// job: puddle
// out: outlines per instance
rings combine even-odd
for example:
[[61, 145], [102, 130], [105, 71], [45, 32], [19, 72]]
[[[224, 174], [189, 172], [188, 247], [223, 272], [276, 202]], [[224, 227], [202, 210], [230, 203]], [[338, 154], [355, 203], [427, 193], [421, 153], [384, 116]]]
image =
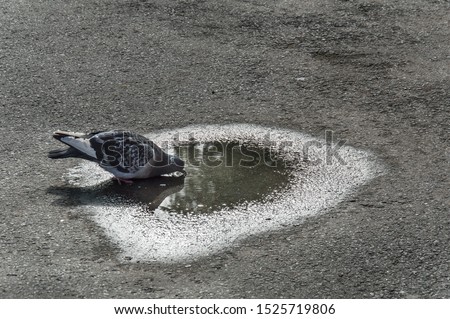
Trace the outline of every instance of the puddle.
[[382, 168], [370, 153], [344, 146], [339, 149], [339, 154], [345, 163], [324, 160], [327, 155], [326, 141], [297, 132], [251, 125], [250, 124], [192, 126], [168, 131], [155, 132], [146, 136], [171, 153], [179, 155], [186, 163], [187, 176], [183, 177], [164, 177], [143, 181], [138, 181], [131, 185], [119, 185], [111, 180], [111, 175], [93, 163], [84, 162], [69, 171], [66, 178], [78, 193], [71, 196], [77, 196], [84, 208], [91, 212], [90, 217], [103, 228], [111, 240], [121, 248], [121, 260], [142, 261], [175, 262], [186, 261], [218, 252], [237, 243], [248, 236], [300, 223], [304, 218], [322, 212], [341, 201], [359, 186], [382, 173]]

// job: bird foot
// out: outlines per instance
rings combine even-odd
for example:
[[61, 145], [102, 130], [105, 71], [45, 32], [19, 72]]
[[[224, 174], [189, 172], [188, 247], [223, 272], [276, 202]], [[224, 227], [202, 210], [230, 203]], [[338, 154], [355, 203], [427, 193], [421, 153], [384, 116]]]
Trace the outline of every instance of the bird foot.
[[120, 179], [116, 177], [113, 178], [116, 179], [119, 185], [122, 185], [122, 183], [125, 184], [129, 184], [127, 185], [133, 184], [133, 181], [131, 180], [124, 179]]

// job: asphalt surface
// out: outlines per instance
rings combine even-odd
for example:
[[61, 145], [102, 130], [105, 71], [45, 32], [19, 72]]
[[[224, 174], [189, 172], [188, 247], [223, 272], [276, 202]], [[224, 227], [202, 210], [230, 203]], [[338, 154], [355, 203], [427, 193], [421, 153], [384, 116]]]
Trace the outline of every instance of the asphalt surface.
[[[0, 4], [0, 65], [1, 149], [0, 298], [253, 298], [450, 298], [450, 204], [449, 197], [450, 50], [449, 1], [303, 1], [239, 0], [206, 1], [120, 0], [32, 1], [3, 0]], [[48, 190], [65, 184], [62, 175], [79, 161], [73, 160], [55, 162], [46, 158], [47, 151], [57, 146], [50, 133], [57, 129], [81, 131], [110, 128], [125, 128], [144, 133], [159, 129], [204, 124], [249, 123], [292, 129], [322, 137], [328, 129], [355, 147], [372, 151], [387, 166], [387, 172], [359, 189], [356, 194], [332, 209], [297, 226], [248, 238], [236, 247], [188, 264], [131, 263], [117, 258], [117, 249], [77, 205], [77, 199], [65, 200]]]

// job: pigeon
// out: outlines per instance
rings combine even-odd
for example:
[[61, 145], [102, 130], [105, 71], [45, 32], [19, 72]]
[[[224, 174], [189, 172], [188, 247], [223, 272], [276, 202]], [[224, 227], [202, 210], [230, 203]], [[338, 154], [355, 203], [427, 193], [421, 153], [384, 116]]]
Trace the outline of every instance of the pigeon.
[[130, 131], [122, 130], [100, 131], [86, 134], [63, 131], [55, 131], [52, 137], [69, 146], [69, 148], [49, 151], [48, 157], [54, 159], [71, 158], [69, 157], [81, 158], [98, 163], [102, 168], [114, 175], [118, 182], [131, 183], [133, 179], [145, 179], [166, 174], [177, 172], [182, 172], [185, 176], [184, 167], [184, 161], [177, 156], [168, 154], [146, 137]]

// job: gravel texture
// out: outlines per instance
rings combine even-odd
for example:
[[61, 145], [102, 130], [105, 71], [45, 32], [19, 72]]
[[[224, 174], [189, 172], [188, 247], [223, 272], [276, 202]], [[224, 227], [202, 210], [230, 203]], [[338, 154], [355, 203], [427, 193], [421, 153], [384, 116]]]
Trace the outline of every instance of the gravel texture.
[[[449, 197], [450, 49], [449, 2], [445, 0], [390, 1], [386, 0], [302, 0], [212, 0], [208, 1], [118, 0], [5, 0], [0, 3], [0, 118], [1, 148], [0, 298], [251, 298], [450, 298], [450, 206]], [[295, 130], [323, 138], [326, 130], [334, 131], [336, 138], [348, 140], [348, 145], [373, 152], [386, 166], [388, 172], [360, 188], [358, 192], [326, 213], [299, 225], [250, 237], [235, 247], [188, 264], [131, 263], [118, 257], [118, 248], [107, 239], [102, 229], [80, 212], [76, 198], [63, 200], [48, 189], [66, 184], [61, 176], [79, 161], [50, 161], [45, 153], [57, 145], [50, 133], [57, 129], [88, 131], [93, 129], [124, 128], [144, 133], [163, 128], [174, 128], [194, 124], [220, 124], [249, 123]]]

